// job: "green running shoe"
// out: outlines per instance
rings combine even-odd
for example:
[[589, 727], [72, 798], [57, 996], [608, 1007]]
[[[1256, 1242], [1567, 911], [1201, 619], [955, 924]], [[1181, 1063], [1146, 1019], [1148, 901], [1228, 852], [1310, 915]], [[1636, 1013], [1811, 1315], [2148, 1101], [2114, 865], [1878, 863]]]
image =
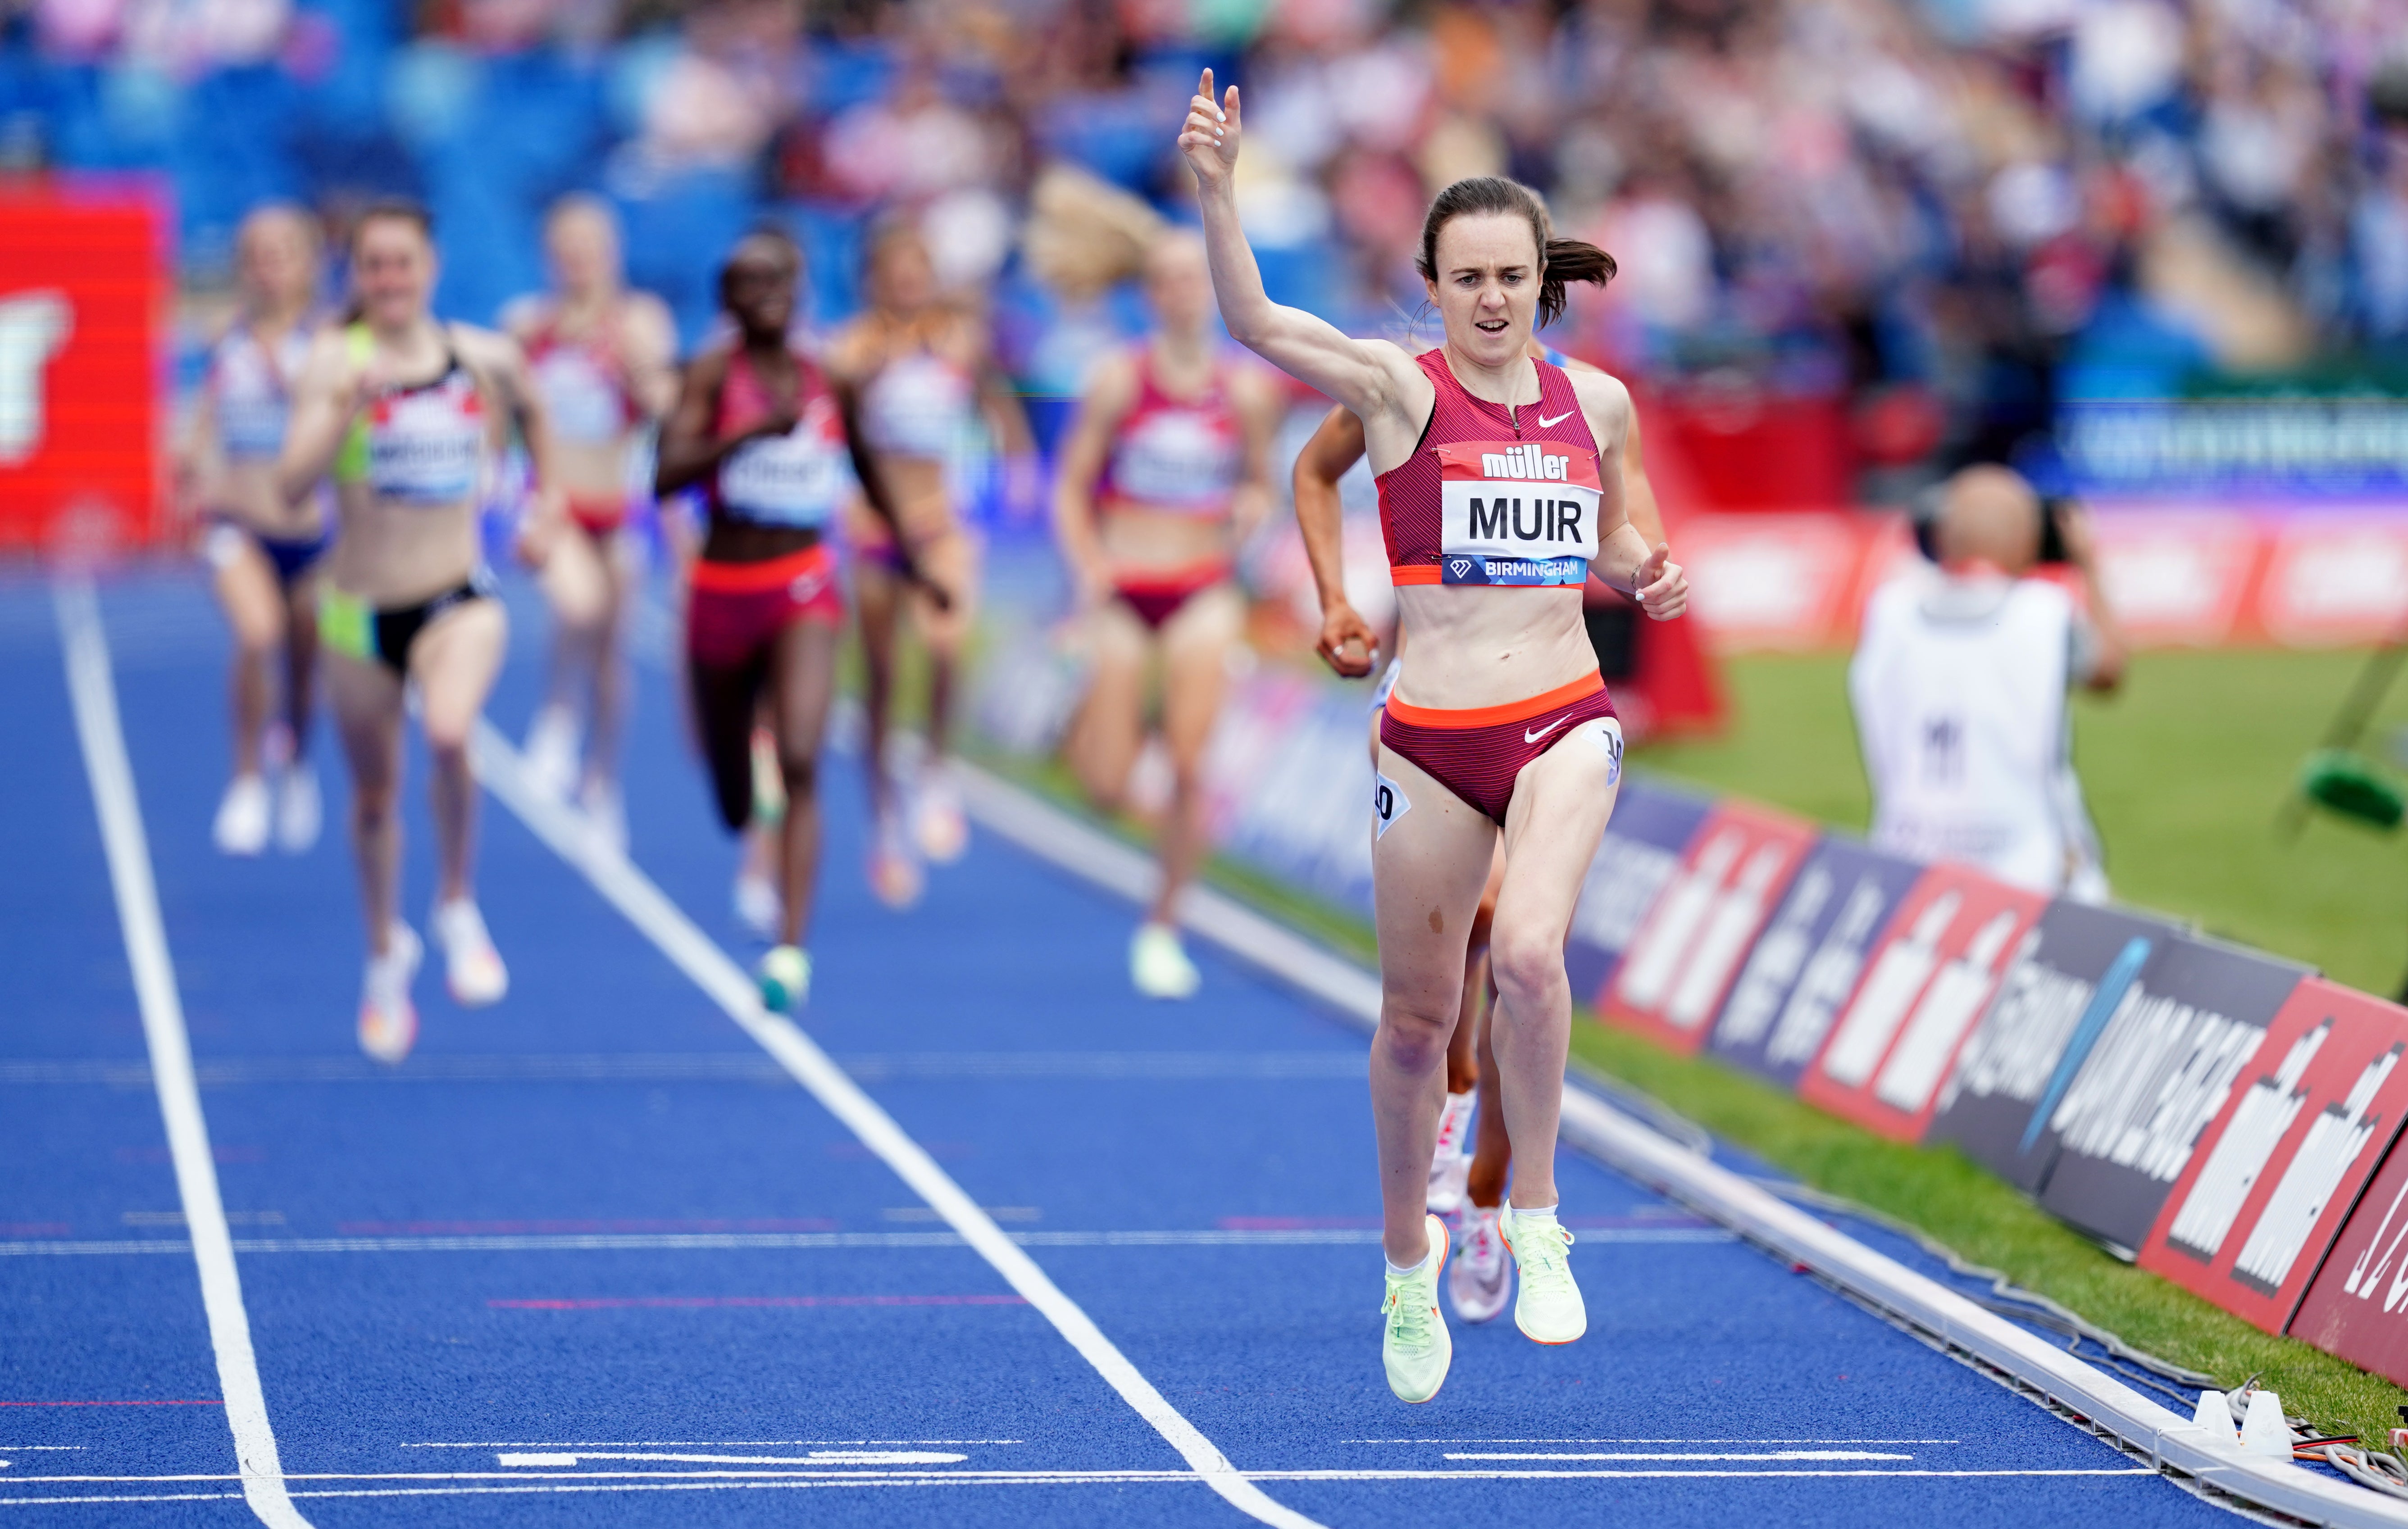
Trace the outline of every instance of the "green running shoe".
[[1444, 1222], [1434, 1215], [1426, 1217], [1431, 1253], [1420, 1267], [1403, 1275], [1387, 1274], [1383, 1353], [1387, 1380], [1398, 1398], [1412, 1405], [1426, 1402], [1436, 1395], [1447, 1376], [1452, 1355], [1451, 1338], [1440, 1312], [1437, 1294], [1438, 1279], [1448, 1253], [1448, 1234]]
[[801, 1009], [808, 997], [812, 967], [808, 953], [794, 945], [780, 945], [767, 951], [758, 966], [757, 976], [763, 1003], [770, 1011], [790, 1014]]
[[1515, 1304], [1516, 1323], [1525, 1336], [1541, 1344], [1556, 1345], [1570, 1343], [1585, 1334], [1585, 1305], [1569, 1266], [1569, 1250], [1575, 1239], [1552, 1212], [1524, 1212], [1508, 1206], [1499, 1214], [1498, 1232], [1515, 1261], [1519, 1274], [1519, 1290]]

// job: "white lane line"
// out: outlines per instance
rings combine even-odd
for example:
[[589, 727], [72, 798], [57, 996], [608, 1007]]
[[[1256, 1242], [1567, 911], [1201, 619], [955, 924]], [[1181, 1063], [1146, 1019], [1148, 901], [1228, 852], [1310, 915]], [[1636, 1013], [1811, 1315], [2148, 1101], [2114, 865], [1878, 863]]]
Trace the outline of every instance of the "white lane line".
[[[656, 1482], [995, 1485], [1168, 1483], [1194, 1484], [1191, 1471], [1158, 1469], [1069, 1470], [917, 1469], [624, 1470], [565, 1471], [532, 1468], [498, 1471], [322, 1473], [289, 1476], [296, 1496], [325, 1495], [310, 1484], [349, 1482], [574, 1484], [579, 1486]], [[1249, 1480], [1287, 1481], [1560, 1480], [1692, 1479], [2020, 1479], [2152, 1476], [2150, 1468], [2138, 1464], [2091, 1467], [1990, 1467], [1915, 1468], [1754, 1466], [1735, 1469], [1610, 1468], [1305, 1468], [1242, 1472]], [[164, 1486], [236, 1480], [223, 1475], [178, 1474], [145, 1476], [50, 1476], [11, 1480], [10, 1485], [50, 1484], [65, 1486]]]
[[580, 1441], [503, 1441], [401, 1443], [398, 1449], [523, 1450], [584, 1450], [624, 1449], [857, 1447], [879, 1446], [1008, 1446], [1026, 1443], [1019, 1439], [791, 1439], [787, 1440]]
[[[441, 1252], [781, 1250], [959, 1247], [970, 1245], [963, 1235], [949, 1231], [919, 1233], [670, 1233], [515, 1234], [234, 1239], [233, 1250], [247, 1254], [337, 1254]], [[1069, 1248], [1246, 1248], [1364, 1246], [1380, 1241], [1377, 1228], [1273, 1228], [1268, 1229], [1063, 1231], [1004, 1234], [1017, 1246]], [[0, 1242], [0, 1257], [121, 1256], [185, 1252], [191, 1245], [180, 1238]], [[1576, 1228], [1583, 1242], [1627, 1244], [1728, 1244], [1736, 1236], [1720, 1228]]]
[[518, 753], [491, 724], [480, 722], [472, 743], [472, 760], [484, 784], [543, 841], [572, 865], [829, 1110], [926, 1202], [1026, 1300], [1039, 1310], [1113, 1389], [1185, 1459], [1197, 1477], [1240, 1512], [1283, 1529], [1322, 1529], [1312, 1519], [1276, 1502], [1240, 1473], [1216, 1446], [1168, 1403], [1097, 1327], [908, 1134], [799, 1028], [765, 1009], [748, 975], [626, 858], [601, 850], [572, 812], [526, 786]]
[[1738, 1437], [1551, 1438], [1362, 1438], [1337, 1441], [1345, 1445], [1403, 1445], [1421, 1446], [1453, 1444], [1498, 1445], [1509, 1444], [1584, 1445], [1750, 1445], [1761, 1447], [1782, 1446], [1955, 1445], [1963, 1441], [1954, 1438], [1795, 1438], [1791, 1439]]
[[220, 1193], [131, 764], [124, 742], [105, 634], [92, 582], [84, 576], [66, 576], [52, 586], [73, 711], [93, 798], [141, 1017], [153, 1080], [199, 1279], [209, 1336], [246, 1499], [256, 1517], [273, 1529], [308, 1529], [288, 1496], [244, 1309], [235, 1251]]

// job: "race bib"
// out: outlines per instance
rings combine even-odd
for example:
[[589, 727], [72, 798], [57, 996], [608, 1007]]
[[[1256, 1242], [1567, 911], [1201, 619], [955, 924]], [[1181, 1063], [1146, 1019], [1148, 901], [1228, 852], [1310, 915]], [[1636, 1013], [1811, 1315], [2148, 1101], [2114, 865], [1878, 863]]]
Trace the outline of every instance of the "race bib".
[[288, 419], [286, 390], [269, 357], [254, 344], [227, 350], [222, 356], [215, 376], [217, 429], [224, 454], [235, 461], [274, 458], [280, 452]]
[[1375, 823], [1375, 839], [1383, 836], [1390, 827], [1410, 809], [1410, 802], [1396, 782], [1375, 771], [1375, 789], [1373, 798]]
[[830, 521], [853, 481], [850, 462], [833, 436], [833, 409], [823, 400], [814, 402], [793, 431], [784, 436], [752, 441], [728, 458], [719, 471], [720, 502], [728, 512], [760, 522], [807, 527], [823, 525]]
[[481, 396], [472, 380], [460, 374], [437, 386], [383, 396], [371, 404], [366, 432], [366, 482], [378, 496], [428, 505], [449, 505], [472, 496], [477, 489], [489, 436]]
[[1223, 511], [1241, 468], [1239, 441], [1212, 419], [1195, 410], [1165, 409], [1148, 415], [1124, 436], [1112, 463], [1112, 485], [1119, 493], [1140, 503], [1172, 509], [1211, 513]]
[[864, 427], [867, 439], [880, 450], [899, 456], [934, 459], [950, 456], [960, 445], [969, 427], [969, 415], [975, 400], [973, 381], [965, 372], [935, 356], [917, 354], [898, 358], [881, 371], [866, 389], [862, 404]]
[[533, 366], [534, 384], [543, 400], [552, 432], [560, 440], [583, 444], [613, 443], [627, 427], [624, 401], [617, 383], [583, 350], [566, 347], [549, 351]]
[[1464, 441], [1437, 447], [1441, 467], [1440, 570], [1442, 583], [1536, 586], [1582, 584], [1599, 548], [1600, 483], [1594, 454], [1560, 443], [1541, 441]]

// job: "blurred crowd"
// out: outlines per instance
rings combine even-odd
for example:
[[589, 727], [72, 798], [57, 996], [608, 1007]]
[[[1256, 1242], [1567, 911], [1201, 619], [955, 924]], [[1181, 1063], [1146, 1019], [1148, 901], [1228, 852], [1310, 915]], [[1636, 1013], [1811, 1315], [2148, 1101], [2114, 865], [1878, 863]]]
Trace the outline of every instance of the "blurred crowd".
[[1242, 82], [1250, 134], [1242, 204], [1274, 292], [1361, 330], [1405, 330], [1422, 300], [1408, 257], [1429, 191], [1462, 174], [1505, 170], [1548, 192], [1559, 224], [1604, 243], [1623, 267], [1612, 293], [1576, 311], [1570, 343], [1672, 393], [1744, 390], [1842, 400], [1865, 464], [2003, 453], [2065, 397], [2178, 392], [2207, 372], [2281, 372], [2338, 351], [2378, 358], [2408, 338], [2408, 0], [0, 0], [0, 174], [56, 167], [161, 171], [174, 183], [186, 280], [221, 280], [241, 210], [265, 196], [297, 197], [335, 215], [376, 192], [413, 193], [433, 207], [447, 253], [442, 307], [479, 321], [538, 284], [541, 210], [566, 190], [598, 189], [624, 209], [633, 279], [667, 296], [690, 342], [710, 320], [709, 270], [734, 234], [764, 214], [789, 221], [812, 255], [819, 319], [851, 309], [862, 228], [898, 207], [922, 219], [946, 282], [992, 305], [1010, 363], [1033, 392], [1069, 392], [1084, 346], [1047, 351], [1056, 330], [1117, 325], [1125, 293], [1080, 293], [1032, 277], [1023, 240], [1033, 185], [1066, 164], [1178, 216], [1186, 197], [1170, 135], [1200, 64]]

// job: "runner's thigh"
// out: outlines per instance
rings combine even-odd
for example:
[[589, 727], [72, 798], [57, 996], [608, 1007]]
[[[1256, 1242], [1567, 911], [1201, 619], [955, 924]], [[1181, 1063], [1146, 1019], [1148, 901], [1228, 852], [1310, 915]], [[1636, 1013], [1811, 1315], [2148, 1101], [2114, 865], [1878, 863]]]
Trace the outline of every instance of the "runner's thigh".
[[1612, 719], [1595, 719], [1580, 725], [1521, 771], [1506, 818], [1504, 876], [1498, 891], [1495, 926], [1499, 942], [1511, 935], [1547, 939], [1559, 946], [1619, 792], [1622, 740], [1618, 726]]
[[1375, 915], [1383, 987], [1390, 998], [1417, 1012], [1452, 1017], [1459, 1007], [1469, 929], [1480, 901], [1498, 832], [1490, 819], [1449, 792], [1411, 761], [1383, 745], [1373, 803]]

